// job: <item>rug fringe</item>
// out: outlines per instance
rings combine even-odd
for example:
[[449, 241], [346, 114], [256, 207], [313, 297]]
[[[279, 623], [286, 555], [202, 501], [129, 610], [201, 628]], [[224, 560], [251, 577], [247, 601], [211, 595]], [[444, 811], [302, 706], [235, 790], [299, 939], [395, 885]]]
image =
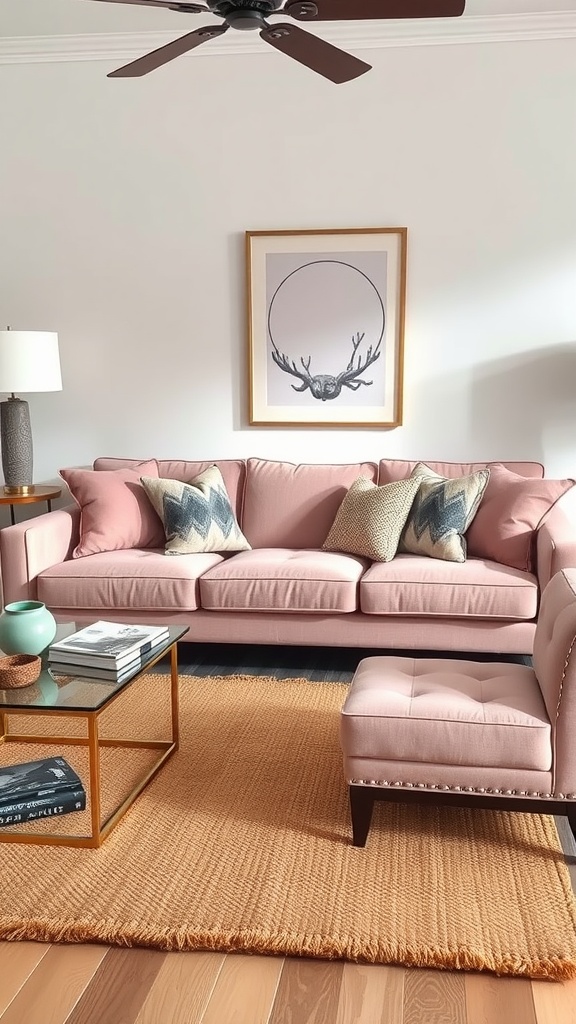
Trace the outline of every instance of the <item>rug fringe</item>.
[[77, 923], [73, 925], [63, 922], [60, 926], [39, 921], [28, 921], [24, 927], [15, 919], [4, 921], [0, 927], [0, 939], [6, 941], [32, 941], [58, 943], [98, 943], [116, 946], [152, 948], [168, 952], [208, 951], [260, 955], [295, 956], [375, 964], [400, 964], [408, 967], [488, 972], [500, 976], [522, 976], [538, 980], [567, 981], [576, 978], [576, 960], [559, 956], [528, 959], [505, 955], [499, 958], [487, 958], [472, 950], [459, 949], [449, 953], [423, 946], [415, 949], [376, 944], [369, 950], [356, 951], [355, 944], [338, 943], [323, 936], [310, 936], [303, 943], [302, 938], [287, 934], [269, 935], [248, 932], [199, 932], [168, 929], [164, 930], [148, 929], [135, 925], [119, 934], [116, 925], [103, 923], [99, 925]]

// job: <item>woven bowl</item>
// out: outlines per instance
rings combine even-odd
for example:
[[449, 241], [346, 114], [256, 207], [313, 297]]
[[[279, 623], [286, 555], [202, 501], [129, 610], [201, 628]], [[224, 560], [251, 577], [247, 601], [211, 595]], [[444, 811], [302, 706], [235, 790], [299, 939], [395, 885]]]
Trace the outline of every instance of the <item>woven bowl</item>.
[[38, 655], [16, 654], [0, 658], [0, 689], [9, 689], [28, 686], [37, 680], [41, 671], [41, 659]]

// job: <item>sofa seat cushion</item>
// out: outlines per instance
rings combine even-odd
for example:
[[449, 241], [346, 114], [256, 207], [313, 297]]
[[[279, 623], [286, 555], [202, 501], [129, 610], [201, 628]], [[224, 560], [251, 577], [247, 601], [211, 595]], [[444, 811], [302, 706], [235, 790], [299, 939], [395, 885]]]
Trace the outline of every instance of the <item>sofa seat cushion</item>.
[[368, 563], [365, 559], [345, 554], [312, 550], [300, 550], [281, 548], [266, 548], [238, 553], [205, 572], [200, 582], [200, 598], [202, 607], [207, 610], [266, 612], [349, 613], [357, 610], [358, 582]]
[[399, 616], [432, 616], [513, 620], [530, 620], [536, 617], [538, 604], [538, 586], [536, 578], [532, 574], [504, 566], [498, 563], [470, 558], [462, 563], [444, 561], [416, 555], [397, 555], [393, 562], [372, 564], [360, 581], [360, 607], [362, 612], [374, 615], [385, 614]]
[[502, 663], [385, 657], [368, 657], [358, 667], [341, 715], [341, 734], [344, 753], [349, 756], [435, 764], [547, 771], [551, 768], [551, 727], [533, 670], [527, 666]]
[[199, 608], [198, 578], [208, 569], [222, 561], [223, 556], [216, 553], [202, 553], [183, 555], [176, 559], [167, 559], [162, 551], [134, 549], [91, 555], [79, 560], [69, 560], [51, 567], [38, 576], [38, 598], [49, 607], [72, 610], [78, 608], [98, 610], [102, 608], [135, 609], [139, 611], [193, 611]]

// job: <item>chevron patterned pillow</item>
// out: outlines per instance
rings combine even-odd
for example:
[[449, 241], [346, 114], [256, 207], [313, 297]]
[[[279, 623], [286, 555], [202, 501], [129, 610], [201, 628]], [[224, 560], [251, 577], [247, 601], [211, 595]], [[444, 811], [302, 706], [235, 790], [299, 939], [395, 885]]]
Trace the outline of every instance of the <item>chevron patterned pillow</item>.
[[141, 482], [150, 501], [163, 523], [166, 537], [165, 554], [172, 555], [205, 552], [237, 551], [250, 549], [250, 545], [239, 528], [220, 470], [215, 466], [211, 466], [189, 483], [163, 478], [141, 477]]
[[351, 485], [340, 506], [333, 524], [322, 546], [324, 550], [335, 550], [367, 557], [375, 561], [386, 562], [394, 559], [402, 531], [420, 483], [418, 478], [409, 478], [379, 486], [362, 476]]
[[441, 477], [423, 463], [417, 463], [410, 476], [421, 481], [399, 545], [399, 551], [462, 563], [466, 560], [466, 541], [464, 535], [471, 524], [478, 509], [490, 476], [490, 470], [486, 468], [466, 476], [455, 478]]

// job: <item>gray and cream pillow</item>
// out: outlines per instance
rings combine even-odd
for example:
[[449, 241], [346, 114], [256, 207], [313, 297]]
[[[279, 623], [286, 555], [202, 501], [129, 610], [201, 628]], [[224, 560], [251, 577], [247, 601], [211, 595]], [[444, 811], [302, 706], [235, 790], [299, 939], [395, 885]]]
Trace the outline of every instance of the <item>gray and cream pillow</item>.
[[340, 506], [333, 524], [323, 545], [324, 550], [335, 550], [367, 557], [374, 561], [388, 562], [392, 560], [396, 553], [401, 534], [415, 496], [420, 486], [420, 478], [413, 477], [379, 486], [361, 475], [350, 487]]
[[249, 550], [250, 545], [240, 530], [220, 471], [217, 466], [211, 466], [189, 483], [163, 478], [141, 477], [141, 482], [150, 501], [163, 523], [166, 539], [165, 554], [172, 555], [203, 552], [219, 552]]
[[490, 476], [490, 470], [486, 468], [463, 477], [453, 478], [442, 477], [423, 463], [418, 463], [414, 468], [410, 478], [419, 480], [420, 484], [399, 545], [399, 552], [405, 552], [458, 562], [466, 561], [466, 541], [464, 535], [471, 524], [478, 509]]

